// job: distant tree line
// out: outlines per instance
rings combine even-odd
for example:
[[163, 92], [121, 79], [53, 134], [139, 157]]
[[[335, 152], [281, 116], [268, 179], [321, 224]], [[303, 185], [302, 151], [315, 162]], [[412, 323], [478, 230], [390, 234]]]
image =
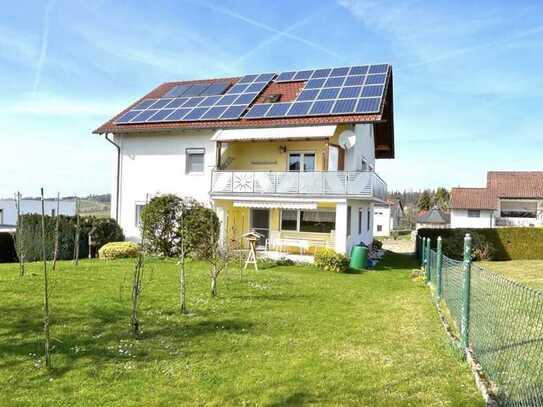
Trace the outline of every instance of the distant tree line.
[[401, 200], [404, 210], [404, 215], [402, 228], [410, 229], [414, 229], [417, 218], [417, 214], [421, 211], [426, 211], [436, 207], [447, 212], [449, 208], [450, 195], [450, 191], [443, 187], [438, 187], [437, 189], [415, 190], [394, 191], [390, 193], [389, 197], [399, 199]]

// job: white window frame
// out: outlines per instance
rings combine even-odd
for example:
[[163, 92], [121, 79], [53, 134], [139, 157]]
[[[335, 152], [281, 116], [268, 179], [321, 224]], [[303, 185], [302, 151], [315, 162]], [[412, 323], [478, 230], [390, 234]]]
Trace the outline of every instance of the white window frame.
[[[204, 175], [205, 171], [205, 148], [186, 148], [185, 151], [185, 174], [188, 175]], [[192, 155], [202, 155], [203, 157], [202, 167], [202, 171], [191, 171], [189, 167], [191, 161], [190, 160], [190, 156]]]
[[[306, 172], [304, 171], [305, 161], [305, 155], [313, 155], [314, 157], [314, 170], [312, 171], [307, 171], [310, 172], [316, 172], [317, 170], [317, 155], [315, 151], [289, 151], [288, 154], [286, 168], [287, 172]], [[297, 170], [290, 170], [290, 156], [294, 154], [296, 154], [300, 155], [300, 170], [296, 171]]]
[[[141, 220], [141, 212], [143, 208], [146, 205], [145, 202], [137, 201], [135, 203], [135, 225], [136, 227], [140, 227], [142, 223]], [[138, 210], [139, 207], [141, 207], [141, 209]]]
[[[308, 232], [302, 231], [300, 230], [301, 226], [301, 212], [305, 210], [301, 209], [296, 209], [280, 208], [279, 211], [279, 231], [283, 232], [310, 233], [323, 233], [321, 232]], [[282, 214], [283, 210], [292, 210], [296, 211], [297, 215], [296, 222], [296, 230], [284, 229], [282, 227]], [[335, 210], [326, 208], [320, 208], [315, 211], [328, 212], [335, 212]], [[334, 226], [337, 227], [337, 225]], [[270, 229], [271, 231], [271, 226]]]

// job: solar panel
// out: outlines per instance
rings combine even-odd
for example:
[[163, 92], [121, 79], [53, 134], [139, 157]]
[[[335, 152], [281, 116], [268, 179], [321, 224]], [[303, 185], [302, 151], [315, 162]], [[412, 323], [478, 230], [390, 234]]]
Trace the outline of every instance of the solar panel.
[[316, 101], [312, 106], [309, 112], [310, 115], [325, 115], [330, 114], [331, 110], [333, 106], [334, 102], [333, 100], [327, 100], [325, 101]]
[[226, 82], [222, 82], [224, 83], [214, 83], [212, 84], [202, 92], [200, 94], [201, 96], [214, 95], [222, 95], [230, 85], [230, 83]]
[[332, 114], [339, 114], [354, 113], [356, 104], [357, 103], [357, 99], [346, 99], [342, 100], [338, 100], [335, 104], [332, 110]]
[[384, 74], [378, 74], [376, 75], [368, 75], [367, 77], [366, 84], [371, 84], [369, 85], [378, 84], [384, 84], [386, 80], [386, 75]]
[[355, 110], [356, 113], [375, 113], [379, 112], [380, 105], [381, 99], [379, 98], [362, 98], [364, 99], [359, 99], [359, 101]]
[[272, 105], [273, 104], [256, 104], [251, 107], [251, 108], [247, 114], [245, 114], [244, 118], [257, 118], [264, 117]]
[[309, 110], [312, 104], [312, 102], [296, 102], [298, 103], [293, 103], [287, 114], [287, 116], [304, 116]]
[[213, 107], [208, 110], [201, 118], [201, 119], [206, 120], [212, 120], [217, 119], [224, 113], [227, 108], [227, 106], [219, 106], [217, 107]]
[[[335, 115], [346, 114], [368, 114], [380, 112], [385, 91], [385, 86], [391, 67], [386, 64], [378, 64], [310, 70], [290, 71], [279, 73], [268, 73], [245, 75], [236, 83], [222, 81], [203, 83], [176, 85], [162, 97], [143, 99], [118, 118], [114, 123], [121, 124], [208, 120], [236, 120], [242, 117], [249, 119]], [[258, 103], [251, 106], [262, 91], [269, 85], [270, 81], [279, 82], [305, 82], [294, 101], [271, 103]]]
[[129, 123], [132, 119], [138, 115], [142, 111], [132, 110], [125, 113], [116, 120], [116, 123], [121, 124]]
[[206, 89], [210, 87], [209, 83], [205, 84], [195, 84], [193, 85], [185, 91], [182, 95], [185, 96], [198, 96], [202, 94]]
[[177, 85], [165, 94], [164, 97], [177, 97], [181, 96], [184, 92], [192, 86], [193, 85]]
[[156, 99], [144, 99], [135, 105], [132, 109], [139, 109], [143, 110], [147, 108], [153, 104], [158, 100]]
[[285, 115], [288, 110], [291, 106], [291, 103], [275, 103], [277, 104], [273, 104], [269, 111], [266, 113], [266, 117], [280, 117]]

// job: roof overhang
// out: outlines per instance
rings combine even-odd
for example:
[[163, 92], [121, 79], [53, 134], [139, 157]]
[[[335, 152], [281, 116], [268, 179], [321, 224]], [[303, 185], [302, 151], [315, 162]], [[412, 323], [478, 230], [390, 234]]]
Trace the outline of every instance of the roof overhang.
[[212, 141], [230, 142], [241, 141], [283, 140], [325, 139], [331, 137], [335, 134], [336, 128], [334, 124], [329, 126], [315, 126], [262, 128], [234, 129], [218, 130], [212, 138]]

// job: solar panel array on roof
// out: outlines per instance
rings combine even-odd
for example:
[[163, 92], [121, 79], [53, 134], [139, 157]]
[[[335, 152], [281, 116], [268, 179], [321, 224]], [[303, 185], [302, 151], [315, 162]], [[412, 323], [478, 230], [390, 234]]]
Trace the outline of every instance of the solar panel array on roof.
[[[249, 119], [358, 114], [378, 113], [381, 108], [387, 79], [390, 73], [390, 66], [386, 64], [282, 72], [278, 75], [274, 73], [255, 74], [243, 76], [239, 81], [232, 85], [228, 82], [217, 82], [202, 84], [183, 84], [175, 86], [160, 98], [144, 99], [138, 103], [116, 120], [115, 124], [125, 124], [209, 120], [236, 120], [242, 117]], [[287, 82], [304, 81], [305, 85], [294, 101], [277, 103], [256, 103], [247, 111], [249, 107], [271, 82]]]
[[389, 69], [389, 65], [382, 64], [380, 65], [358, 66], [325, 69], [283, 72], [276, 77], [275, 82], [306, 81], [305, 86], [294, 101], [278, 104], [255, 104], [244, 117], [249, 119], [268, 118], [280, 118], [298, 116], [311, 116], [378, 113], [380, 111]]
[[[239, 119], [249, 106], [269, 83], [275, 74], [256, 75], [246, 76], [232, 86], [222, 83], [187, 85], [179, 85], [171, 89], [162, 98], [152, 99], [144, 99], [116, 120], [116, 124], [154, 123], [159, 122], [214, 120], [232, 120]], [[220, 93], [206, 96], [209, 92]]]

